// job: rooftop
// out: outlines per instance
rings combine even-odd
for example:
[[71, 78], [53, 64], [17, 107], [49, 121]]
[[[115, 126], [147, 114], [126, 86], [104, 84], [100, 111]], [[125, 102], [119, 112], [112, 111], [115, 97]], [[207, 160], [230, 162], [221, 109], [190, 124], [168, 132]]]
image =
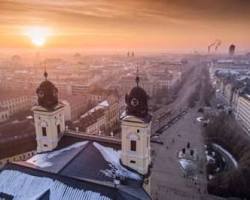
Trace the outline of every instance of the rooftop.
[[[61, 140], [56, 150], [50, 152], [38, 154], [26, 161], [17, 162], [12, 164], [8, 164], [0, 174], [0, 193], [15, 196], [19, 195], [24, 199], [37, 197], [37, 195], [41, 195], [40, 199], [53, 199], [59, 195], [63, 196], [67, 199], [72, 197], [77, 194], [85, 197], [85, 195], [97, 199], [150, 199], [141, 186], [143, 177], [137, 173], [126, 168], [120, 163], [120, 151], [121, 145], [114, 142], [87, 140], [80, 137], [71, 136], [66, 134]], [[114, 185], [114, 179], [120, 179], [122, 184]], [[25, 187], [21, 189], [13, 186], [17, 185], [21, 187], [25, 182]], [[77, 196], [73, 199], [79, 199]]]

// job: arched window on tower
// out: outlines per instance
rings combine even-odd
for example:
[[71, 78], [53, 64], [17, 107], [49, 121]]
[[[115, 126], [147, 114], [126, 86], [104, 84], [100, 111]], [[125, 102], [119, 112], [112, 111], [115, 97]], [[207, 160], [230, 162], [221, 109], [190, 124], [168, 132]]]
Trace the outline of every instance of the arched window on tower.
[[61, 135], [61, 129], [60, 124], [57, 124], [57, 134], [59, 138]]
[[130, 150], [132, 151], [136, 151], [136, 141], [135, 140], [131, 140], [130, 143]]
[[47, 136], [47, 134], [46, 127], [42, 127], [42, 134], [43, 136]]

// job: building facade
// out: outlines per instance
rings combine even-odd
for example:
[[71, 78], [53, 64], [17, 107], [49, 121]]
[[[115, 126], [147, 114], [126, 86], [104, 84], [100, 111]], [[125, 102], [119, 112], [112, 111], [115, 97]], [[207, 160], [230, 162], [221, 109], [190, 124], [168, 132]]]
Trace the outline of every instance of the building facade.
[[36, 132], [37, 148], [37, 152], [43, 152], [50, 151], [56, 148], [65, 130], [64, 108], [64, 104], [58, 102], [58, 91], [56, 87], [51, 82], [47, 80], [47, 74], [45, 71], [45, 80], [40, 85], [37, 90], [38, 100], [38, 105], [34, 106], [32, 109], [34, 113], [34, 119]]
[[242, 125], [244, 129], [250, 137], [250, 95], [242, 95], [238, 97], [237, 109], [236, 118]]

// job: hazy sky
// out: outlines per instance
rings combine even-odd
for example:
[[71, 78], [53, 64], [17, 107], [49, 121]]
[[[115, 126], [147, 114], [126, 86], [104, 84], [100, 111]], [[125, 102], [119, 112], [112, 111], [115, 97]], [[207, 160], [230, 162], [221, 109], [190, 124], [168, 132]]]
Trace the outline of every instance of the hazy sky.
[[0, 0], [0, 47], [32, 47], [30, 39], [24, 35], [24, 31], [33, 26], [45, 27], [52, 31], [44, 48], [70, 48], [75, 47], [89, 49], [133, 49], [180, 51], [206, 50], [209, 43], [219, 38], [222, 42], [221, 50], [226, 49], [230, 43], [235, 43], [240, 50], [250, 49], [250, 1], [246, 0]]

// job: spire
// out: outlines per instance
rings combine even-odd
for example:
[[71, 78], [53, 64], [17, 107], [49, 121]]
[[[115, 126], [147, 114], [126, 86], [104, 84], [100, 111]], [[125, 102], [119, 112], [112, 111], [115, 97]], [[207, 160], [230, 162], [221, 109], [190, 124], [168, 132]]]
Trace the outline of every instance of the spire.
[[44, 74], [45, 80], [47, 80], [48, 74], [46, 69], [46, 65], [45, 63], [44, 70]]
[[139, 77], [139, 73], [138, 64], [137, 66], [136, 79], [135, 80], [138, 88], [140, 79]]

